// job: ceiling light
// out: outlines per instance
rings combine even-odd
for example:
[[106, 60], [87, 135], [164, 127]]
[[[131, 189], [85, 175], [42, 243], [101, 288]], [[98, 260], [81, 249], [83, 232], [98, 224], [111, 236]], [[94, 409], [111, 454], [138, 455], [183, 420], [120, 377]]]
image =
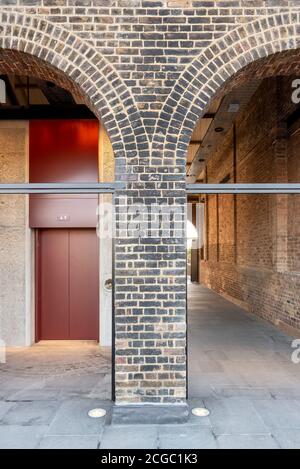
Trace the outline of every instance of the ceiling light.
[[203, 162], [205, 162], [205, 159], [201, 158], [200, 157], [198, 161], [202, 163]]
[[88, 416], [92, 418], [101, 418], [105, 416], [106, 414], [106, 410], [101, 408], [93, 408], [95, 409], [91, 409], [88, 413]]
[[215, 130], [215, 132], [219, 133], [224, 131], [224, 128], [222, 127], [216, 127]]
[[192, 409], [192, 414], [198, 417], [206, 417], [210, 415], [210, 413], [208, 409], [200, 407], [196, 407]]

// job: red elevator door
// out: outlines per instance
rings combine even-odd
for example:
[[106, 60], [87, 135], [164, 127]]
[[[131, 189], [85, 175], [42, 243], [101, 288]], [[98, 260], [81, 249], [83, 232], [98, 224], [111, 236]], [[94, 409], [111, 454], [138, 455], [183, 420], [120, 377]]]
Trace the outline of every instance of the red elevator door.
[[99, 340], [99, 274], [98, 241], [95, 229], [42, 229], [37, 231], [36, 262], [37, 313], [36, 322], [36, 340]]

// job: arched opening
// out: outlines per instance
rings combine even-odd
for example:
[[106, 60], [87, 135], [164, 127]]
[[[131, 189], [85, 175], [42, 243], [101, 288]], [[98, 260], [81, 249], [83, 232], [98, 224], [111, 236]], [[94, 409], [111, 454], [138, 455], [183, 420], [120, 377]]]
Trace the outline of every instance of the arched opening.
[[[265, 399], [299, 393], [299, 381], [295, 380], [290, 366], [293, 340], [300, 335], [299, 308], [300, 236], [299, 232], [300, 212], [300, 195], [291, 191], [300, 182], [299, 145], [300, 114], [299, 99], [299, 49], [275, 54], [252, 62], [233, 75], [214, 95], [193, 131], [187, 154], [186, 177], [187, 184], [195, 184], [193, 194], [188, 196], [188, 202], [200, 213], [205, 213], [199, 228], [204, 244], [198, 245], [193, 256], [191, 270], [198, 272], [194, 281], [188, 285], [189, 361], [189, 397], [204, 400], [214, 408], [214, 398], [224, 399], [220, 405], [231, 408], [228, 398], [252, 397], [256, 406], [263, 393]], [[277, 386], [281, 383], [282, 394]]]
[[[0, 369], [6, 373], [5, 385], [9, 396], [16, 393], [16, 399], [35, 399], [35, 390], [31, 394], [32, 383], [55, 394], [63, 396], [87, 396], [111, 400], [112, 297], [113, 261], [112, 238], [103, 239], [98, 236], [102, 221], [99, 216], [99, 206], [112, 203], [112, 195], [108, 193], [65, 193], [58, 188], [62, 184], [100, 183], [113, 185], [115, 180], [115, 164], [114, 151], [107, 130], [99, 119], [101, 111], [79, 84], [57, 68], [34, 56], [21, 52], [3, 49], [0, 52], [0, 75], [4, 88], [4, 98], [0, 106], [0, 184], [57, 184], [56, 193], [14, 194], [0, 194], [0, 250], [1, 254], [0, 273], [1, 292], [0, 311], [0, 338], [6, 349], [6, 363]], [[14, 376], [23, 378], [22, 389], [11, 385]]]

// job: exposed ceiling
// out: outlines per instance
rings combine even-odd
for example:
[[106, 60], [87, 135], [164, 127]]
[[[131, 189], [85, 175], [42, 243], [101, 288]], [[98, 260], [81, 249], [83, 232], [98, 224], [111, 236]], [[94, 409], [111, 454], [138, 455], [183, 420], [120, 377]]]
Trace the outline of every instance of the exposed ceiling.
[[208, 161], [222, 143], [229, 130], [230, 130], [238, 114], [243, 111], [260, 84], [260, 80], [254, 80], [241, 87], [233, 90], [223, 98], [214, 100], [207, 112], [199, 121], [192, 135], [191, 141], [188, 149], [186, 178], [188, 183], [199, 183], [204, 182], [204, 177], [203, 173]]
[[51, 82], [40, 79], [23, 76], [11, 75], [0, 75], [0, 78], [5, 82], [6, 94], [6, 102], [0, 105], [0, 120], [33, 119], [56, 119], [63, 118], [70, 119], [74, 118], [79, 119], [95, 119], [94, 115], [80, 99], [79, 97], [75, 97], [68, 91]]
[[5, 81], [6, 86], [7, 102], [5, 105], [10, 106], [21, 106], [55, 104], [82, 104], [77, 102], [69, 92], [57, 86], [53, 83], [38, 79], [13, 75], [1, 75], [0, 78]]

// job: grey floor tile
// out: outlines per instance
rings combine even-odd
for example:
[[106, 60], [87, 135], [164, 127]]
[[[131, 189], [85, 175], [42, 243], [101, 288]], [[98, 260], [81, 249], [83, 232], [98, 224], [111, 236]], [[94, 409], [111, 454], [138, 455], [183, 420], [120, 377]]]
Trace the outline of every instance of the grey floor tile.
[[81, 435], [99, 435], [105, 422], [105, 418], [95, 419], [89, 417], [87, 412], [93, 408], [103, 407], [105, 404], [109, 411], [109, 404], [96, 400], [85, 398], [87, 399], [75, 399], [66, 401], [62, 403], [51, 424], [47, 432], [48, 435], [68, 435], [72, 436]]
[[277, 441], [281, 448], [286, 449], [300, 449], [300, 429], [296, 429], [288, 430], [289, 429], [281, 430], [277, 429], [273, 431], [273, 433], [274, 439]]
[[0, 401], [0, 421], [10, 409], [11, 408], [13, 404], [8, 402]]
[[300, 400], [300, 387], [282, 387], [276, 388], [270, 387], [269, 390], [272, 396], [277, 400], [282, 400], [280, 399], [289, 400]]
[[57, 401], [63, 399], [63, 396], [60, 391], [48, 389], [43, 387], [38, 389], [34, 388], [35, 389], [28, 388], [24, 390], [18, 391], [10, 395], [6, 400], [14, 402], [27, 401]]
[[94, 436], [84, 436], [46, 436], [42, 438], [38, 446], [39, 449], [97, 449], [99, 445], [100, 437]]
[[14, 404], [2, 418], [0, 422], [0, 425], [19, 425], [23, 426], [46, 425], [50, 424], [53, 418], [59, 407], [60, 403], [52, 401], [43, 402], [39, 401], [32, 402], [19, 402]]
[[268, 433], [268, 430], [263, 420], [255, 408], [253, 404], [249, 399], [241, 398], [233, 398], [229, 399], [208, 399], [204, 401], [206, 406], [210, 411], [210, 421], [211, 421], [214, 433], [218, 435], [221, 434], [261, 434]]
[[138, 426], [131, 425], [127, 426], [119, 426], [105, 427], [104, 431], [101, 438], [100, 449], [156, 449], [158, 446], [158, 434], [155, 426], [142, 425]]
[[221, 449], [278, 449], [279, 445], [271, 435], [221, 435], [217, 437], [218, 447]]
[[176, 426], [169, 427], [165, 428], [163, 427], [159, 427], [159, 448], [166, 449], [216, 449], [217, 445], [216, 440], [212, 432], [211, 428], [199, 427], [185, 425], [180, 427]]
[[293, 400], [286, 400], [282, 399], [278, 400], [272, 399], [274, 400], [265, 400], [255, 401], [254, 404], [255, 408], [261, 416], [264, 421], [269, 428], [274, 429], [300, 429], [300, 405], [297, 401]]
[[39, 442], [44, 434], [46, 430], [47, 426], [30, 426], [8, 425], [0, 426], [0, 449], [33, 449], [38, 447]]
[[99, 374], [94, 374], [86, 376], [78, 375], [71, 375], [63, 377], [54, 378], [48, 379], [45, 384], [45, 388], [49, 390], [54, 390], [55, 392], [59, 392], [66, 396], [73, 397], [82, 397], [89, 394], [95, 385], [99, 385]]
[[272, 399], [272, 396], [269, 390], [265, 388], [254, 387], [248, 386], [249, 387], [237, 386], [232, 386], [215, 386], [214, 391], [215, 397], [222, 398], [229, 398], [238, 397], [254, 399]]

